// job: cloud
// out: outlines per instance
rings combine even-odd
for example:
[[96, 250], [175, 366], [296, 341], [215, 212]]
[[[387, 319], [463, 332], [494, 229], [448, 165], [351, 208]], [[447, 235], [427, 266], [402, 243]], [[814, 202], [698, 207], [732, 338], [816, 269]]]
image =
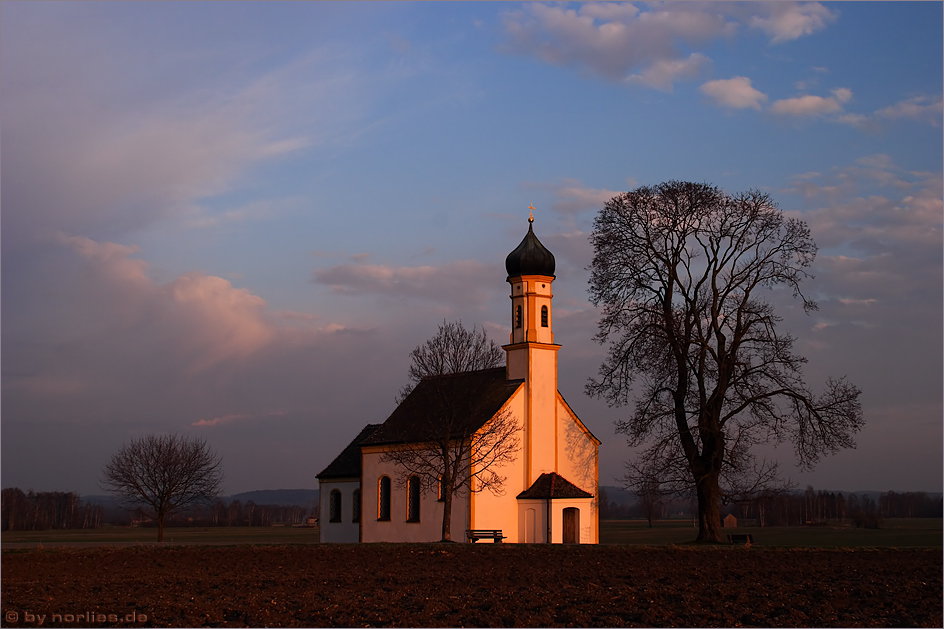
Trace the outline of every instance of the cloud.
[[187, 357], [189, 371], [201, 371], [221, 362], [245, 358], [260, 350], [272, 341], [275, 332], [266, 315], [264, 300], [244, 289], [236, 289], [228, 280], [195, 272], [183, 275], [164, 285], [157, 285], [147, 276], [148, 264], [128, 257], [139, 249], [112, 243], [98, 243], [86, 237], [60, 234], [58, 239], [92, 264], [97, 284], [95, 291], [100, 298], [113, 301], [108, 310], [119, 315], [123, 325], [150, 327], [157, 330], [172, 329], [173, 341], [167, 348]]
[[711, 97], [720, 105], [734, 109], [742, 109], [749, 108], [760, 110], [763, 103], [767, 101], [767, 95], [754, 88], [750, 79], [741, 75], [730, 79], [715, 80], [704, 83], [700, 89], [704, 94]]
[[750, 18], [749, 23], [752, 27], [760, 29], [769, 36], [772, 44], [778, 44], [790, 41], [806, 36], [823, 29], [838, 18], [839, 13], [831, 11], [818, 2], [797, 3], [793, 2], [771, 2], [763, 4], [763, 9], [770, 12], [766, 15], [757, 15]]
[[[212, 212], [201, 201], [248, 185], [245, 175], [260, 165], [304, 151], [350, 132], [366, 106], [366, 80], [349, 71], [335, 59], [326, 64], [324, 51], [317, 51], [252, 74], [233, 71], [237, 63], [203, 40], [181, 38], [171, 55], [148, 39], [127, 42], [114, 14], [93, 22], [80, 11], [39, 12], [23, 7], [16, 19], [20, 29], [4, 29], [2, 87], [4, 248], [21, 249], [58, 231], [84, 234], [99, 240], [116, 240], [157, 222], [181, 219], [180, 227], [209, 227], [224, 221], [239, 220], [249, 206]], [[241, 48], [240, 64], [249, 65], [256, 61], [252, 47]], [[143, 66], [150, 74], [141, 76]]]
[[198, 427], [213, 427], [228, 424], [234, 421], [240, 420], [255, 419], [285, 416], [287, 413], [283, 411], [277, 411], [260, 415], [240, 414], [233, 414], [215, 417], [211, 419], [201, 419], [191, 424], [191, 426]]
[[817, 3], [776, 2], [772, 3], [667, 3], [638, 5], [627, 3], [586, 3], [576, 9], [540, 3], [527, 3], [523, 9], [503, 13], [503, 23], [506, 39], [501, 48], [509, 53], [532, 56], [554, 65], [573, 66], [611, 81], [670, 91], [674, 82], [698, 76], [711, 60], [697, 48], [718, 40], [735, 36], [742, 24], [761, 30], [769, 36], [771, 43], [781, 43], [814, 33], [835, 20], [838, 14]]
[[503, 19], [507, 40], [503, 48], [511, 53], [532, 55], [555, 65], [575, 65], [610, 80], [635, 83], [666, 90], [675, 79], [692, 76], [703, 67], [708, 59], [702, 53], [681, 54], [681, 48], [733, 35], [736, 26], [720, 14], [694, 5], [667, 5], [661, 9], [642, 11], [632, 4], [589, 3], [575, 9], [537, 3], [526, 5], [523, 10], [504, 13]]
[[627, 77], [626, 82], [632, 84], [639, 84], [663, 91], [672, 91], [673, 84], [681, 79], [687, 79], [699, 75], [704, 67], [709, 63], [709, 59], [700, 53], [693, 53], [686, 59], [662, 60], [656, 61], [640, 74], [633, 74]]
[[879, 118], [894, 119], [908, 119], [929, 124], [935, 127], [940, 127], [944, 113], [941, 97], [918, 96], [901, 101], [895, 104], [876, 111], [874, 115]]
[[838, 88], [832, 91], [833, 96], [827, 97], [808, 95], [775, 101], [770, 107], [770, 111], [776, 114], [788, 116], [820, 116], [839, 113], [843, 110], [843, 105], [852, 98], [852, 91], [846, 88]]
[[[944, 274], [941, 264], [944, 216], [944, 182], [940, 173], [914, 172], [897, 165], [888, 155], [874, 154], [826, 172], [798, 175], [784, 193], [802, 195], [791, 214], [806, 221], [820, 250], [812, 270], [815, 277], [804, 283], [804, 291], [819, 302], [820, 310], [806, 317], [791, 303], [777, 309], [785, 315], [784, 328], [798, 332], [797, 351], [810, 359], [806, 371], [810, 382], [821, 381], [827, 374], [846, 375], [862, 389], [867, 425], [858, 441], [860, 454], [841, 456], [870, 456], [887, 451], [893, 434], [909, 434], [907, 442], [919, 460], [931, 457], [940, 464], [941, 377], [942, 313]], [[937, 446], [936, 452], [926, 445], [929, 441]]]
[[371, 295], [399, 299], [418, 299], [437, 302], [443, 307], [480, 305], [494, 289], [495, 267], [473, 260], [451, 261], [439, 266], [424, 266], [398, 267], [386, 265], [357, 263], [353, 264], [343, 264], [313, 271], [312, 282], [330, 287], [335, 293], [354, 296]]
[[595, 212], [601, 208], [607, 201], [619, 194], [621, 191], [606, 189], [598, 189], [586, 187], [581, 181], [574, 179], [565, 179], [559, 183], [548, 186], [555, 197], [552, 208], [556, 212], [566, 215], [574, 215], [590, 211]]

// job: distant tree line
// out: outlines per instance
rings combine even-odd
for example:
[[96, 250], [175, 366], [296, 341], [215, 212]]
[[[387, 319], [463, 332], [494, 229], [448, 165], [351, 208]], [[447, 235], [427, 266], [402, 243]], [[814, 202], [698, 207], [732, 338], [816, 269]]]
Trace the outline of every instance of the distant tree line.
[[[100, 505], [83, 501], [76, 492], [24, 492], [18, 488], [7, 488], [2, 490], [2, 531], [96, 528], [108, 524], [123, 526], [157, 526], [156, 522], [140, 509], [123, 509], [113, 506], [107, 509]], [[309, 517], [316, 518], [318, 514], [318, 504], [307, 507], [295, 505], [260, 505], [250, 500], [243, 503], [237, 499], [226, 502], [218, 498], [211, 506], [198, 507], [172, 514], [167, 518], [166, 526], [181, 527], [301, 525], [306, 523]]]
[[2, 489], [2, 530], [34, 530], [95, 528], [103, 524], [103, 507], [83, 502], [78, 493], [68, 492], [25, 492], [15, 487]]
[[[168, 516], [164, 526], [171, 527], [185, 527], [189, 526], [208, 527], [249, 526], [304, 525], [309, 517], [317, 517], [318, 506], [308, 508], [297, 505], [276, 505], [270, 504], [260, 505], [251, 500], [244, 503], [237, 499], [228, 502], [218, 499], [210, 505], [197, 507]], [[131, 525], [148, 526], [157, 525], [142, 513], [131, 513]]]
[[[876, 498], [866, 494], [818, 491], [809, 485], [804, 492], [775, 492], [761, 493], [753, 497], [722, 508], [722, 514], [733, 513], [742, 526], [802, 526], [832, 523], [847, 524], [862, 528], [878, 528], [884, 518], [941, 518], [944, 514], [944, 497], [929, 495], [925, 492], [883, 492]], [[637, 496], [635, 503], [610, 501], [601, 487], [600, 496], [600, 519], [650, 518], [659, 520], [669, 514], [691, 517], [693, 506], [690, 501], [655, 496], [651, 504]]]
[[314, 508], [310, 510], [298, 505], [257, 505], [252, 499], [243, 503], [234, 498], [228, 505], [222, 500], [217, 500], [212, 506], [209, 526], [259, 526], [282, 525], [297, 525], [305, 523], [311, 511], [311, 517], [317, 517]]
[[804, 492], [794, 492], [766, 495], [762, 494], [751, 500], [740, 503], [731, 511], [739, 518], [756, 519], [758, 526], [783, 526], [814, 525], [830, 523], [851, 524], [860, 528], [878, 528], [884, 518], [901, 518], [942, 517], [944, 513], [944, 499], [940, 496], [933, 497], [924, 492], [886, 492], [879, 495], [877, 500], [866, 494], [818, 491], [809, 485]]

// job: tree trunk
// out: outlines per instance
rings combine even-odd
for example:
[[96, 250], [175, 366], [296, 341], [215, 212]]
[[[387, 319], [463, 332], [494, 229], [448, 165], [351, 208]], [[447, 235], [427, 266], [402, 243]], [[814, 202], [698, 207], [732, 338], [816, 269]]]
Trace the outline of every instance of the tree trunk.
[[158, 542], [163, 542], [164, 532], [164, 519], [163, 515], [158, 515]]
[[446, 542], [452, 541], [451, 534], [451, 515], [453, 494], [451, 488], [443, 487], [443, 506], [444, 508], [442, 526], [442, 537], [441, 541]]
[[714, 543], [722, 543], [722, 537], [719, 505], [720, 499], [720, 491], [718, 483], [719, 477], [718, 472], [710, 472], [699, 478], [696, 482], [696, 493], [698, 504], [698, 519], [699, 530], [695, 542]]

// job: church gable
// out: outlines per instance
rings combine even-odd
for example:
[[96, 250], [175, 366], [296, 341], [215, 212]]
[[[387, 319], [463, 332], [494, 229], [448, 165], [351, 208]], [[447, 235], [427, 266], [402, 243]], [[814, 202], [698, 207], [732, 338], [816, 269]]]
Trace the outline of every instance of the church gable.
[[315, 476], [319, 479], [356, 478], [361, 477], [361, 443], [380, 427], [380, 424], [368, 424], [350, 443], [323, 471]]

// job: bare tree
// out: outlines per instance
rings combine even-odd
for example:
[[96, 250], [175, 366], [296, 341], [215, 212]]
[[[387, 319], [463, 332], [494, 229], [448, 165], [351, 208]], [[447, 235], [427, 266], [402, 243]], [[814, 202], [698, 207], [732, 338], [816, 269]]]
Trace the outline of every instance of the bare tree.
[[[665, 470], [657, 466], [661, 461], [657, 459], [643, 459], [629, 462], [626, 467], [627, 473], [623, 480], [623, 486], [635, 496], [637, 504], [642, 510], [647, 520], [649, 529], [651, 528], [658, 509], [662, 506], [663, 498], [672, 493], [671, 489], [667, 490], [663, 488], [663, 480], [666, 479]], [[671, 487], [670, 482], [667, 486]]]
[[811, 469], [822, 455], [855, 445], [851, 436], [864, 425], [858, 388], [843, 379], [827, 379], [823, 394], [815, 395], [803, 381], [801, 369], [807, 360], [793, 353], [794, 338], [777, 330], [781, 319], [759, 294], [763, 290], [786, 286], [809, 313], [817, 307], [799, 289], [817, 252], [805, 222], [785, 217], [769, 196], [755, 190], [730, 196], [709, 185], [673, 181], [621, 194], [607, 202], [596, 218], [590, 240], [594, 248], [590, 284], [591, 302], [603, 309], [596, 340], [610, 343], [608, 357], [586, 390], [617, 406], [634, 403], [634, 414], [616, 424], [633, 447], [647, 446], [640, 456], [663, 468], [680, 491], [694, 491], [698, 501], [699, 541], [720, 542], [719, 501], [762, 486], [776, 478], [776, 466], [750, 456], [751, 445], [791, 440], [801, 466]]
[[505, 358], [504, 352], [498, 344], [488, 338], [484, 328], [465, 329], [461, 321], [447, 323], [444, 319], [436, 334], [411, 352], [411, 362], [408, 374], [409, 382], [401, 389], [397, 398], [397, 403], [402, 402], [422, 379], [429, 376], [466, 372], [486, 369], [503, 366]]
[[223, 477], [220, 458], [211, 451], [204, 439], [174, 435], [148, 435], [124, 445], [113, 456], [103, 471], [102, 487], [130, 505], [149, 506], [158, 524], [158, 541], [163, 541], [164, 523], [168, 514], [193, 504], [210, 503], [220, 492]]
[[464, 491], [489, 491], [501, 496], [505, 479], [497, 470], [513, 460], [520, 448], [519, 424], [509, 410], [502, 409], [503, 399], [513, 387], [507, 384], [503, 368], [498, 370], [503, 354], [498, 345], [486, 338], [485, 331], [468, 330], [460, 323], [443, 322], [435, 336], [413, 350], [410, 371], [411, 384], [406, 387], [403, 401], [385, 425], [394, 429], [399, 414], [410, 419], [412, 438], [402, 438], [383, 455], [382, 460], [396, 463], [403, 471], [397, 483], [405, 487], [411, 477], [418, 479], [422, 493], [436, 492], [443, 504], [442, 541], [452, 541], [451, 524], [453, 498]]

